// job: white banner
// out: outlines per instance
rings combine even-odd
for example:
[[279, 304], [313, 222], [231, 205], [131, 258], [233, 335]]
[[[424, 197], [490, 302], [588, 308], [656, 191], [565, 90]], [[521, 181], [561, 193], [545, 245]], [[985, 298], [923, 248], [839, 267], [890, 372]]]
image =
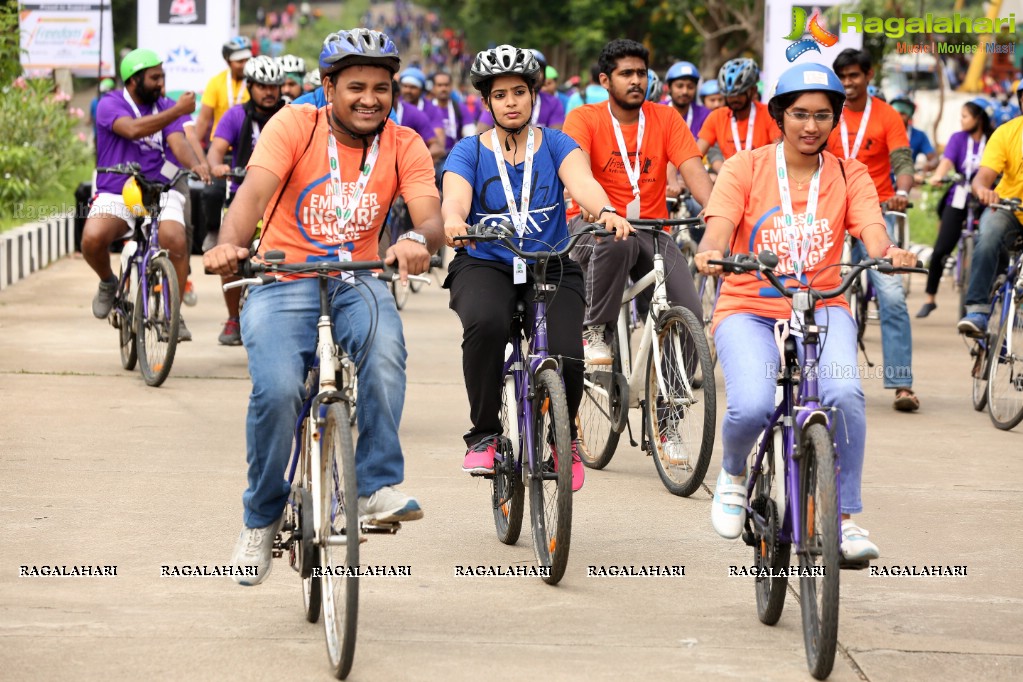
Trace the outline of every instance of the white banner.
[[[827, 10], [840, 5], [850, 12], [853, 5], [847, 0], [825, 0], [809, 3], [798, 0], [773, 0], [765, 4], [765, 15], [763, 81], [765, 85], [765, 101], [773, 92], [774, 84], [783, 72], [793, 65], [807, 63], [818, 63], [831, 68], [833, 61], [841, 51], [847, 48], [862, 49], [862, 34], [854, 32], [840, 33], [838, 17]], [[813, 22], [816, 12], [820, 12], [820, 18]], [[834, 37], [838, 41], [829, 46]], [[817, 24], [812, 28], [808, 25]]]
[[[71, 68], [73, 75], [82, 77], [114, 76], [112, 19], [109, 0], [101, 5], [101, 0], [79, 0], [75, 3], [64, 0], [36, 0], [19, 3], [20, 44], [22, 49], [21, 64], [28, 77], [48, 76], [56, 68]], [[102, 33], [102, 46], [99, 40]]]
[[138, 45], [153, 50], [163, 57], [167, 96], [176, 99], [183, 91], [194, 91], [197, 95], [204, 89], [211, 78], [227, 68], [221, 52], [223, 44], [238, 33], [238, 0], [138, 0]]

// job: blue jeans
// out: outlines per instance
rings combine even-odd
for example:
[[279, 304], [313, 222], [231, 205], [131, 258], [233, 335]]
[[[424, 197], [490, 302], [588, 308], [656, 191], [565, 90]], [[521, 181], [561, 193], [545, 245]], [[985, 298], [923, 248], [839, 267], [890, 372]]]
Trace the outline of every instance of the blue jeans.
[[1008, 245], [1022, 229], [1020, 223], [1014, 215], [1005, 210], [986, 209], [982, 214], [971, 263], [971, 271], [966, 300], [966, 312], [989, 314], [991, 289], [999, 272], [999, 260]]
[[[280, 517], [291, 489], [284, 477], [292, 450], [295, 425], [304, 397], [304, 379], [316, 353], [319, 300], [317, 279], [312, 278], [252, 287], [241, 315], [241, 335], [248, 353], [249, 371], [253, 385], [246, 424], [248, 487], [243, 496], [245, 526], [252, 528], [268, 526]], [[359, 435], [356, 450], [356, 470], [359, 497], [368, 496], [382, 487], [402, 482], [404, 463], [398, 434], [405, 394], [405, 363], [407, 355], [403, 339], [402, 324], [387, 286], [377, 279], [361, 275], [358, 288], [332, 280], [329, 289], [336, 342], [355, 360], [359, 367], [357, 413]], [[375, 323], [375, 337], [368, 338]]]
[[[725, 383], [727, 409], [722, 423], [723, 467], [730, 475], [740, 475], [745, 471], [747, 459], [775, 409], [776, 376], [780, 362], [779, 353], [774, 337], [775, 319], [743, 313], [727, 316], [716, 328], [714, 338]], [[847, 310], [831, 307], [816, 313], [817, 322], [829, 328], [821, 337], [819, 364], [819, 385], [823, 404], [839, 408], [833, 419], [840, 472], [840, 500], [842, 513], [853, 514], [862, 512], [861, 483], [866, 431], [865, 402], [857, 366], [856, 324]], [[801, 360], [803, 353], [802, 340], [796, 339]]]
[[[911, 388], [913, 383], [912, 366], [912, 336], [910, 320], [900, 276], [882, 274], [870, 269], [867, 273], [870, 282], [877, 296], [881, 326], [883, 380], [885, 389]], [[854, 240], [851, 255], [853, 263], [867, 258], [866, 249], [859, 240]], [[893, 232], [895, 216], [886, 213], [885, 217], [889, 236], [894, 240]]]

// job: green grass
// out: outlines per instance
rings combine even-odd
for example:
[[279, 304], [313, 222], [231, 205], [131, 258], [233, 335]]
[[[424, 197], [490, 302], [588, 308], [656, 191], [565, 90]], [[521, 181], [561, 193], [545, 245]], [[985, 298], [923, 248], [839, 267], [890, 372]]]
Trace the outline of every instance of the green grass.
[[74, 210], [75, 206], [74, 192], [79, 183], [91, 180], [94, 167], [91, 160], [72, 168], [61, 184], [51, 185], [38, 196], [31, 198], [13, 208], [9, 217], [0, 217], [0, 233], [30, 223], [55, 217]]
[[307, 68], [313, 68], [317, 64], [323, 41], [328, 34], [337, 30], [356, 28], [360, 19], [369, 6], [369, 0], [349, 0], [340, 7], [340, 20], [334, 16], [335, 10], [331, 7], [321, 5], [325, 12], [324, 17], [311, 26], [301, 29], [294, 39], [285, 43], [284, 54], [294, 54], [305, 59], [307, 63]]
[[907, 211], [911, 226], [910, 239], [912, 243], [930, 246], [934, 244], [938, 229], [938, 218], [935, 206], [942, 196], [944, 190], [916, 188], [913, 193], [911, 200], [915, 205]]

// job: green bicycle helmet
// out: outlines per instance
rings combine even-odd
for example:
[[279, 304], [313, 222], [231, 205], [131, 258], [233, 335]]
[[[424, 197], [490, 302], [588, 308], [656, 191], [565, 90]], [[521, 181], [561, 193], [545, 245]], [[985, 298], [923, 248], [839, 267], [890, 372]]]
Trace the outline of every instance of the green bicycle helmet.
[[122, 81], [126, 83], [133, 76], [140, 71], [160, 65], [163, 61], [156, 52], [148, 49], [140, 48], [132, 51], [126, 55], [122, 61], [120, 68], [120, 73]]

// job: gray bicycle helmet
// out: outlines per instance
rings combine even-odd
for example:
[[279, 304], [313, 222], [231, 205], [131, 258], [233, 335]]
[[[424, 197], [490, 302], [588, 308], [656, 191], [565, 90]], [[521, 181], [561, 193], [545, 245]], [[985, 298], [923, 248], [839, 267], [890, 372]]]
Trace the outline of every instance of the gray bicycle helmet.
[[285, 80], [285, 73], [277, 61], [270, 57], [265, 55], [261, 55], [252, 58], [247, 61], [244, 68], [244, 77], [251, 83], [256, 83], [264, 85], [282, 85]]
[[334, 73], [350, 66], [364, 65], [381, 66], [391, 71], [392, 75], [400, 69], [400, 57], [397, 47], [387, 35], [378, 31], [362, 28], [351, 29], [329, 34], [324, 41], [319, 60], [319, 67], [321, 76]]
[[542, 71], [539, 63], [531, 51], [522, 49], [509, 45], [501, 45], [496, 48], [479, 52], [472, 65], [470, 72], [470, 81], [477, 90], [483, 91], [483, 85], [498, 76], [505, 75], [518, 75], [523, 77], [531, 89], [536, 90], [541, 83]]
[[747, 58], [740, 58], [728, 61], [721, 67], [718, 77], [718, 82], [721, 93], [727, 96], [732, 95], [737, 95], [756, 87], [759, 79], [759, 68], [754, 60]]
[[299, 74], [304, 76], [306, 72], [305, 61], [300, 57], [289, 54], [277, 58], [278, 63], [285, 74]]

